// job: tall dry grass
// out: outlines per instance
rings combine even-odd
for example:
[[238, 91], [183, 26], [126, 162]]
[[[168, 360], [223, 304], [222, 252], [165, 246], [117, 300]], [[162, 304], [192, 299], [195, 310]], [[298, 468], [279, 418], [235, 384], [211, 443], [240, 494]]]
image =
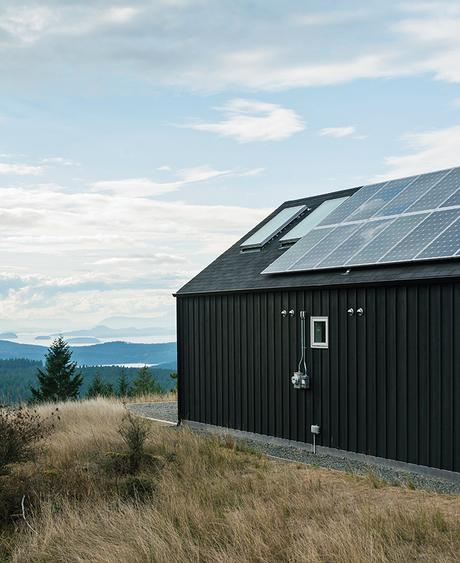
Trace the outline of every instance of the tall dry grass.
[[37, 463], [16, 470], [28, 474], [40, 499], [27, 514], [35, 533], [20, 526], [9, 553], [13, 562], [111, 563], [180, 562], [320, 562], [457, 561], [460, 550], [459, 498], [387, 486], [375, 487], [370, 479], [354, 477], [334, 472], [268, 460], [247, 450], [232, 440], [198, 436], [185, 429], [176, 430], [148, 422], [151, 430], [146, 448], [151, 460], [136, 476], [119, 475], [107, 461], [112, 453], [122, 451], [123, 445], [118, 429], [124, 414], [123, 406], [115, 401], [99, 400], [59, 406], [60, 417], [54, 435], [47, 440], [45, 451]]

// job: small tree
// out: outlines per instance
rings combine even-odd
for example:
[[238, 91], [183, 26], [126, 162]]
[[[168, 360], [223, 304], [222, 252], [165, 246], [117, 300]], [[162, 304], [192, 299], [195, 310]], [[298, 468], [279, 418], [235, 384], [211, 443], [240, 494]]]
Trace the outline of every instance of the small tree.
[[96, 373], [90, 385], [86, 394], [86, 398], [106, 397], [113, 396], [114, 392], [113, 387], [110, 383], [103, 381], [99, 373]]
[[170, 372], [169, 377], [173, 380], [174, 384], [171, 390], [173, 393], [177, 392], [177, 372]]
[[42, 402], [46, 401], [55, 402], [77, 399], [83, 380], [81, 373], [76, 373], [77, 363], [71, 361], [72, 352], [68, 345], [62, 337], [58, 337], [51, 345], [45, 358], [45, 369], [37, 369], [38, 388], [31, 387], [32, 399], [36, 402]]
[[117, 397], [126, 397], [129, 395], [130, 391], [130, 386], [128, 381], [126, 377], [125, 370], [121, 368], [120, 375], [118, 381]]
[[132, 383], [131, 396], [143, 396], [153, 394], [158, 394], [162, 393], [162, 389], [153, 376], [151, 375], [147, 366], [145, 366], [140, 369], [136, 378]]

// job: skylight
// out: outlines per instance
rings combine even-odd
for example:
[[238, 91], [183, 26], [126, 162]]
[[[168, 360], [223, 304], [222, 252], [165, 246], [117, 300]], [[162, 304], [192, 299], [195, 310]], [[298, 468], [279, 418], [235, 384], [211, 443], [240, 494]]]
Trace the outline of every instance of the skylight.
[[241, 244], [242, 250], [256, 249], [262, 247], [267, 242], [275, 236], [288, 225], [293, 219], [297, 217], [306, 209], [306, 205], [300, 205], [298, 206], [288, 207], [281, 210], [264, 225]]
[[349, 197], [341, 197], [343, 198], [338, 198], [327, 200], [322, 203], [310, 213], [292, 229], [283, 236], [280, 240], [283, 243], [293, 242], [301, 238], [314, 228], [325, 218]]

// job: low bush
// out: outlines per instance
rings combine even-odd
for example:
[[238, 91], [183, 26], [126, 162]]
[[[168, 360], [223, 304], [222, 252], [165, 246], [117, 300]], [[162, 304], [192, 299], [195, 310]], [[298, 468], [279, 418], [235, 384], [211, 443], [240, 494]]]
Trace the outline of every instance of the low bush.
[[11, 464], [27, 461], [33, 458], [36, 452], [36, 447], [39, 441], [43, 439], [52, 426], [50, 419], [44, 419], [39, 415], [37, 411], [20, 407], [16, 408], [10, 407], [1, 407], [0, 412], [0, 474], [5, 473]]
[[119, 429], [120, 434], [124, 443], [128, 449], [129, 472], [132, 474], [136, 474], [140, 469], [145, 457], [145, 445], [148, 434], [148, 428], [144, 420], [129, 413], [127, 413], [124, 417], [121, 425]]

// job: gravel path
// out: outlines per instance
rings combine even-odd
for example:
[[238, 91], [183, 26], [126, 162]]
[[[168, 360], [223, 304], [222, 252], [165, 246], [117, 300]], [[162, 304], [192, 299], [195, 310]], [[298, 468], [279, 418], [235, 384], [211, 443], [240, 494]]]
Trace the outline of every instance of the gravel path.
[[141, 416], [173, 423], [177, 423], [178, 419], [177, 408], [177, 402], [159, 402], [157, 403], [136, 403], [128, 404], [127, 408], [131, 411]]
[[[369, 463], [338, 456], [320, 453], [314, 454], [306, 449], [297, 447], [293, 445], [282, 445], [271, 443], [267, 436], [267, 441], [242, 438], [236, 438], [245, 442], [254, 450], [269, 456], [307, 464], [316, 467], [320, 467], [343, 471], [352, 474], [368, 475], [374, 482], [377, 487], [382, 482], [390, 484], [450, 494], [460, 494], [460, 482], [452, 482], [444, 479], [390, 467], [376, 463]], [[141, 403], [128, 405], [128, 409], [141, 416], [173, 423], [177, 423], [177, 405], [174, 401], [165, 403]], [[194, 431], [207, 433], [204, 429]]]

